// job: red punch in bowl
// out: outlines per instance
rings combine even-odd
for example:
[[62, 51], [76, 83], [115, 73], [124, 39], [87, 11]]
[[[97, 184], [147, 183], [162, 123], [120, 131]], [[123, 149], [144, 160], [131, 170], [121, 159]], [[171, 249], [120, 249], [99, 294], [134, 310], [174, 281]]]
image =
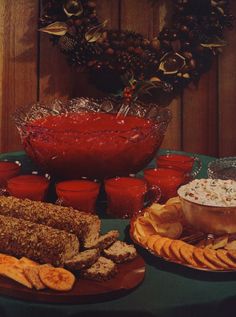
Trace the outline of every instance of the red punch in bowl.
[[171, 118], [170, 110], [153, 105], [146, 105], [138, 103], [131, 107], [116, 102], [110, 99], [95, 100], [90, 98], [78, 98], [66, 102], [57, 100], [47, 104], [42, 103], [19, 109], [15, 115], [15, 120], [25, 151], [40, 168], [58, 178], [71, 179], [86, 177], [92, 179], [103, 179], [108, 177], [123, 176], [140, 171], [152, 160], [161, 144], [169, 122]]

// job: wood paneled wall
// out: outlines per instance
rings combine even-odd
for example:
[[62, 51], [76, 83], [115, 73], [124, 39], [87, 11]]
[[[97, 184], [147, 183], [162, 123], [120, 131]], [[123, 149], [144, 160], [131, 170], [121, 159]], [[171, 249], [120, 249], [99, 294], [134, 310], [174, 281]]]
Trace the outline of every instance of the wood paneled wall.
[[[11, 116], [17, 107], [40, 100], [51, 99], [56, 97], [67, 98], [84, 95], [95, 96], [102, 94], [94, 88], [88, 85], [86, 73], [82, 73], [68, 66], [64, 57], [56, 47], [52, 47], [47, 35], [38, 33], [38, 19], [40, 12], [40, 5], [39, 0], [20, 0], [16, 1], [6, 0], [0, 0], [0, 127], [1, 131], [0, 142], [0, 151], [4, 152], [22, 149], [20, 141]], [[235, 29], [227, 32], [228, 45], [220, 57], [215, 59], [214, 66], [209, 73], [205, 74], [197, 87], [191, 86], [185, 90], [182, 96], [174, 100], [170, 106], [174, 114], [162, 147], [200, 153], [215, 156], [236, 156], [236, 131], [235, 127], [236, 109], [236, 91], [235, 87], [236, 77], [236, 53]], [[109, 27], [135, 30], [142, 33], [150, 38], [157, 34], [164, 24], [168, 21], [170, 0], [160, 0], [158, 5], [152, 7], [149, 0], [97, 0], [97, 10], [101, 19], [109, 19]], [[236, 15], [236, 1], [231, 1], [234, 14]]]

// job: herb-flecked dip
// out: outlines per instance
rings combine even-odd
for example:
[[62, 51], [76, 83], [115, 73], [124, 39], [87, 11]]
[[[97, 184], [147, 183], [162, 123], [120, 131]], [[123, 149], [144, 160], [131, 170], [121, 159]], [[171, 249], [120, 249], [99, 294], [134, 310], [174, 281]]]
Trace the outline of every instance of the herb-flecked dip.
[[227, 207], [232, 206], [230, 207], [236, 206], [236, 181], [232, 180], [210, 179], [195, 179], [189, 183], [180, 187], [178, 191], [179, 196], [189, 201], [204, 205], [210, 206]]

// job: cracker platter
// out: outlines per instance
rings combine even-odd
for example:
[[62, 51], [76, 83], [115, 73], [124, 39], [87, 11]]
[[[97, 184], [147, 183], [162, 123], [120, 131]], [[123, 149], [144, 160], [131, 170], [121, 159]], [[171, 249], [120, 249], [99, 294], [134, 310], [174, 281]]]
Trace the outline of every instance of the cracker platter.
[[232, 272], [236, 271], [236, 233], [226, 233], [214, 235], [199, 231], [188, 223], [184, 215], [179, 197], [170, 198], [165, 204], [155, 204], [145, 209], [140, 213], [135, 215], [131, 220], [130, 234], [134, 242], [138, 244], [156, 256], [170, 262], [197, 270], [212, 272]]

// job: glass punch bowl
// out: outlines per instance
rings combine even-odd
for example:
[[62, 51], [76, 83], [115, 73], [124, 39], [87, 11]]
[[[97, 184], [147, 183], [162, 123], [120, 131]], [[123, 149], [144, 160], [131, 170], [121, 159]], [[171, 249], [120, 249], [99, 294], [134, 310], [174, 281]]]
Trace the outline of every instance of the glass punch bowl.
[[25, 151], [34, 162], [44, 171], [59, 179], [72, 179], [84, 177], [91, 179], [101, 179], [117, 176], [123, 176], [136, 173], [141, 170], [153, 159], [163, 140], [168, 124], [171, 119], [170, 109], [160, 107], [154, 104], [145, 104], [137, 102], [131, 107], [108, 98], [99, 99], [83, 98], [77, 98], [67, 101], [57, 100], [45, 103], [39, 103], [18, 109], [15, 115], [15, 120]]

